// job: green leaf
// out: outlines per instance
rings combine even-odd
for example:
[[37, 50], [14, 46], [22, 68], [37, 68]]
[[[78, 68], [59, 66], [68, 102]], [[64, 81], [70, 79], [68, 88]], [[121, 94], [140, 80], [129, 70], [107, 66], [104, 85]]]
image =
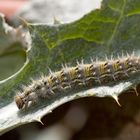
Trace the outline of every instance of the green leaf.
[[115, 57], [123, 52], [131, 54], [134, 51], [136, 55], [140, 55], [140, 49], [139, 47], [140, 43], [139, 38], [140, 40], [140, 14], [140, 0], [130, 0], [132, 1], [124, 0], [103, 0], [101, 8], [91, 12], [80, 19], [72, 23], [66, 24], [60, 24], [51, 26], [44, 24], [28, 24], [28, 28], [31, 36], [31, 47], [28, 48], [27, 53], [27, 60], [23, 67], [16, 73], [11, 77], [0, 82], [0, 133], [2, 134], [7, 131], [19, 125], [35, 121], [40, 121], [43, 115], [50, 113], [53, 109], [66, 102], [79, 98], [93, 96], [101, 97], [110, 96], [114, 98], [117, 102], [117, 97], [124, 91], [132, 87], [134, 87], [138, 84], [140, 80], [139, 73], [133, 77], [130, 77], [127, 81], [117, 82], [107, 86], [96, 86], [90, 89], [81, 89], [69, 91], [68, 93], [62, 94], [61, 93], [57, 96], [50, 99], [46, 99], [44, 102], [40, 102], [36, 105], [28, 110], [22, 111], [24, 110], [19, 111], [16, 106], [13, 100], [14, 96], [17, 94], [17, 90], [20, 90], [22, 85], [27, 85], [31, 83], [30, 78], [37, 79], [43, 74], [47, 75], [49, 73], [47, 68], [51, 68], [53, 71], [57, 71], [61, 69], [61, 64], [66, 63], [72, 66], [76, 65], [76, 60], [84, 59], [85, 63], [90, 62], [90, 57], [105, 60], [105, 55], [110, 58], [112, 54]]
[[25, 50], [24, 50], [22, 42], [22, 36], [21, 29], [20, 27], [16, 29], [11, 27], [6, 23], [5, 22], [4, 17], [1, 13], [0, 15], [0, 80], [2, 80], [10, 76], [16, 72], [21, 68], [24, 63], [26, 56]]

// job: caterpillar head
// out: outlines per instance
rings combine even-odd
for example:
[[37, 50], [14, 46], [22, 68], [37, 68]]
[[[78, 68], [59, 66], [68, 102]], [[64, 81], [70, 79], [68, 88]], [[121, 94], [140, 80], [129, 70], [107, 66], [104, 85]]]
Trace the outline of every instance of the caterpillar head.
[[17, 94], [14, 98], [15, 101], [18, 108], [21, 109], [24, 107], [25, 103], [22, 98], [18, 95]]

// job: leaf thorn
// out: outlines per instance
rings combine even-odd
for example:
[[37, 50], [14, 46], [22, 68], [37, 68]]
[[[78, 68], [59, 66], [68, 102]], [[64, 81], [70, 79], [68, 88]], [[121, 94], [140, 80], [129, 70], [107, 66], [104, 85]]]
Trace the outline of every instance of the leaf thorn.
[[140, 95], [139, 94], [136, 87], [137, 86], [131, 88], [135, 91], [136, 96]]
[[39, 117], [36, 119], [35, 120], [43, 125], [45, 124], [42, 122], [40, 117]]
[[114, 95], [112, 95], [112, 96], [120, 107], [121, 107], [121, 104], [119, 103], [118, 96]]

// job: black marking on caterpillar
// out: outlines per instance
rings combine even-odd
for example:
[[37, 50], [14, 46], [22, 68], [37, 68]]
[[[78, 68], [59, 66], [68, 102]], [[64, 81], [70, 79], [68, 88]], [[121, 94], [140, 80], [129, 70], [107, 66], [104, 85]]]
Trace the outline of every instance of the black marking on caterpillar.
[[136, 73], [140, 72], [140, 57], [132, 55], [128, 55], [117, 59], [113, 59], [104, 61], [93, 61], [92, 59], [90, 64], [84, 64], [82, 60], [82, 64], [77, 62], [77, 65], [74, 67], [69, 67], [65, 65], [60, 71], [54, 73], [50, 71], [50, 73], [48, 76], [44, 76], [39, 79], [34, 81], [28, 86], [24, 88], [21, 94], [15, 96], [15, 101], [19, 109], [27, 108], [32, 104], [36, 102], [38, 102], [39, 99], [44, 98], [48, 98], [52, 95], [56, 94], [56, 91], [61, 93], [63, 91], [79, 86], [86, 86], [91, 84], [93, 88], [93, 86], [99, 86], [102, 84], [110, 83], [114, 81], [114, 82], [126, 79], [132, 76]]

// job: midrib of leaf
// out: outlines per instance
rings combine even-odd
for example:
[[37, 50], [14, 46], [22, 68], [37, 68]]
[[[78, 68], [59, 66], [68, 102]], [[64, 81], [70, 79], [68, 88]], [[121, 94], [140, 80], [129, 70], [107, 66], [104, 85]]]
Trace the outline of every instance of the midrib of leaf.
[[126, 4], [126, 0], [122, 0], [124, 1], [121, 12], [120, 13], [120, 18], [119, 16], [117, 23], [116, 21], [116, 25], [114, 29], [112, 34], [109, 39], [106, 46], [108, 48], [110, 48], [111, 44], [112, 43], [116, 33], [119, 25], [123, 17]]

